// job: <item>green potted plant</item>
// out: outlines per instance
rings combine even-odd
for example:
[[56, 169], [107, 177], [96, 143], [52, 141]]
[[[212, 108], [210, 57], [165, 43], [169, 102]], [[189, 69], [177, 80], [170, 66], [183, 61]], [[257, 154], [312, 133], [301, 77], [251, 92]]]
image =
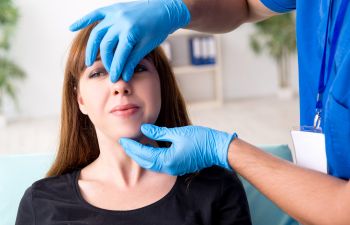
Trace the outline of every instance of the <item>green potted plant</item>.
[[254, 24], [255, 28], [255, 32], [251, 35], [250, 40], [250, 44], [255, 53], [259, 54], [263, 52], [267, 52], [269, 56], [273, 58], [276, 63], [278, 73], [279, 77], [279, 91], [278, 95], [282, 98], [287, 98], [292, 96], [292, 92], [290, 80], [290, 66], [291, 56], [296, 52], [295, 18], [293, 13], [283, 14], [284, 15], [275, 16], [267, 20], [259, 22]]
[[12, 34], [18, 18], [18, 9], [13, 5], [12, 0], [0, 0], [0, 127], [6, 126], [6, 120], [3, 109], [4, 109], [4, 98], [7, 96], [14, 101], [17, 106], [16, 95], [16, 90], [15, 83], [17, 80], [21, 80], [25, 78], [25, 74], [22, 69], [18, 66], [9, 58], [10, 40]]

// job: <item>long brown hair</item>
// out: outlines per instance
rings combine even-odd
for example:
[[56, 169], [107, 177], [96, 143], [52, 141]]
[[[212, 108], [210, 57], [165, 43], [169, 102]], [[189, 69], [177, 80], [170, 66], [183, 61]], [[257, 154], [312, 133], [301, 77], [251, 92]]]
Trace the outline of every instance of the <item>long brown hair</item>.
[[[90, 34], [96, 24], [93, 24], [79, 32], [73, 41], [69, 52], [64, 75], [61, 115], [60, 138], [58, 150], [56, 158], [53, 164], [47, 174], [47, 176], [54, 176], [63, 174], [86, 166], [95, 160], [99, 155], [99, 147], [97, 138], [94, 127], [88, 116], [83, 114], [79, 109], [76, 90], [80, 76], [86, 68], [84, 60], [87, 42]], [[148, 58], [152, 60], [159, 74], [161, 91], [161, 110], [155, 124], [159, 126], [172, 127], [186, 126], [191, 124], [189, 119], [184, 100], [180, 92], [175, 79], [174, 74], [168, 61], [161, 48], [158, 47], [146, 56]]]

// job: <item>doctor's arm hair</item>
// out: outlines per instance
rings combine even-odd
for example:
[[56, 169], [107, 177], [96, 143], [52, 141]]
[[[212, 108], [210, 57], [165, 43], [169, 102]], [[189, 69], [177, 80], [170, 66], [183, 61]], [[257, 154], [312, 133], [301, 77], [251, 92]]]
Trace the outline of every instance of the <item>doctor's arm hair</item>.
[[267, 197], [280, 207], [281, 209], [304, 225], [348, 225], [350, 220], [350, 182], [333, 177], [326, 174], [297, 166], [287, 161], [273, 156], [246, 142], [237, 138], [229, 145], [228, 159], [231, 166], [234, 170], [247, 180]]
[[242, 24], [246, 22], [254, 22], [265, 19], [278, 14], [273, 12], [266, 7], [258, 0], [188, 0], [184, 0], [184, 2], [188, 8], [191, 13], [191, 21], [187, 28], [199, 31], [213, 33], [223, 33], [231, 31], [235, 29]]

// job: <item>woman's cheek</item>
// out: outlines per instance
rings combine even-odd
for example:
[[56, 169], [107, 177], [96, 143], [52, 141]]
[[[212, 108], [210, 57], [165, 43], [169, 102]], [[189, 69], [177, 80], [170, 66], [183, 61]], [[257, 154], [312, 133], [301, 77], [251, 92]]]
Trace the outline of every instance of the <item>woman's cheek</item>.
[[147, 100], [146, 98], [144, 102], [147, 107], [147, 111], [149, 111], [146, 113], [148, 118], [147, 117], [147, 121], [144, 122], [150, 123], [154, 123], [157, 119], [161, 108], [161, 94], [159, 80], [157, 83], [157, 80], [153, 80], [148, 86], [147, 89], [145, 89], [143, 90], [147, 90], [147, 95], [146, 92], [144, 96], [147, 96]]
[[82, 95], [84, 99], [84, 103], [89, 112], [89, 114], [93, 117], [95, 117], [94, 120], [98, 120], [98, 116], [99, 117], [103, 116], [103, 110], [105, 107], [106, 99], [108, 96], [108, 91], [105, 87], [92, 83], [83, 83], [85, 84], [81, 86]]

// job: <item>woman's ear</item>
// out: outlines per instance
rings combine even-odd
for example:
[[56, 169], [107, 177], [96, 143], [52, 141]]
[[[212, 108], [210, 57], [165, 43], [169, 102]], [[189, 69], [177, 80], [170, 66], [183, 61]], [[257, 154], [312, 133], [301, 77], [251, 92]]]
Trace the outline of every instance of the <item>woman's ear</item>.
[[79, 107], [80, 110], [83, 114], [88, 115], [88, 113], [86, 109], [86, 107], [83, 100], [82, 96], [80, 94], [79, 90], [77, 90], [77, 100]]

